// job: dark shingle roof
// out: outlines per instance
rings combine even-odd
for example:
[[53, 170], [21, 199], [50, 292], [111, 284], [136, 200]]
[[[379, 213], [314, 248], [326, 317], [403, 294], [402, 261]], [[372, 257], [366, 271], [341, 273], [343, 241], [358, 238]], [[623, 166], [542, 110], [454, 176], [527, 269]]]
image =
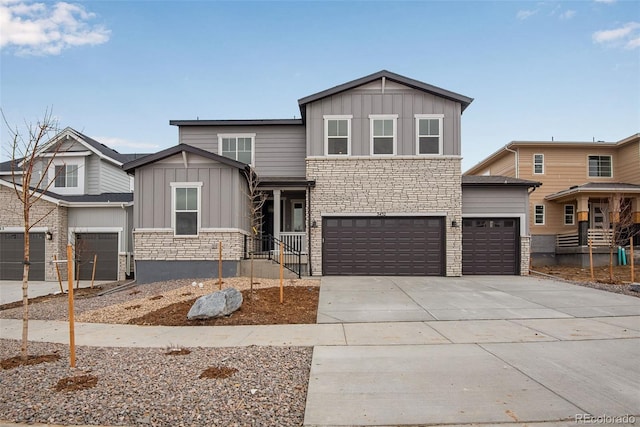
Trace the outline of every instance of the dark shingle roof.
[[474, 99], [469, 97], [453, 92], [413, 79], [386, 70], [382, 70], [372, 74], [331, 88], [302, 98], [298, 102], [303, 118], [305, 114], [304, 107], [308, 103], [355, 88], [379, 79], [384, 78], [398, 83], [454, 101], [459, 102], [463, 112]]
[[108, 202], [113, 203], [128, 203], [133, 201], [133, 193], [104, 193], [96, 195], [60, 195], [55, 193], [47, 192], [46, 194], [52, 197], [69, 202], [100, 203], [104, 203]]
[[248, 166], [245, 164], [217, 154], [186, 144], [179, 144], [177, 145], [150, 155], [145, 156], [135, 160], [126, 163], [121, 167], [127, 172], [132, 172], [137, 168], [163, 159], [180, 153], [184, 151], [206, 158], [243, 170]]
[[462, 186], [514, 186], [537, 187], [543, 185], [539, 182], [504, 176], [466, 175], [462, 175]]
[[545, 200], [552, 200], [562, 198], [567, 196], [585, 192], [608, 193], [633, 193], [640, 194], [640, 185], [628, 183], [608, 182], [590, 182], [584, 184], [572, 186], [566, 189], [546, 196]]

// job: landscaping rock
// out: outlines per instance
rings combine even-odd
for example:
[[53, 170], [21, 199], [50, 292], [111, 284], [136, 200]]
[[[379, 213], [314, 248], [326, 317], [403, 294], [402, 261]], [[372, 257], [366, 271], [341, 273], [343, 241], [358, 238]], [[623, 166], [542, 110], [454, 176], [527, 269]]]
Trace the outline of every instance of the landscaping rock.
[[187, 314], [188, 320], [205, 319], [227, 316], [240, 308], [242, 304], [243, 300], [242, 294], [236, 288], [228, 288], [217, 292], [203, 296], [197, 299]]
[[630, 289], [631, 291], [640, 292], [640, 283], [634, 283], [630, 285]]

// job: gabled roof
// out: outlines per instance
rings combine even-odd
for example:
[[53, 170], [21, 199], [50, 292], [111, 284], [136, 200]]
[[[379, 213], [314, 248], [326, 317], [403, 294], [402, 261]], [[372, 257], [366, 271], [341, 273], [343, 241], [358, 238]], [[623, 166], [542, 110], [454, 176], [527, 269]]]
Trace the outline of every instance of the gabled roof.
[[243, 163], [234, 160], [187, 144], [180, 144], [126, 163], [122, 166], [125, 171], [129, 173], [134, 173], [135, 169], [183, 152], [189, 153], [213, 160], [226, 165], [234, 167], [240, 170], [244, 170], [248, 167]]
[[572, 186], [569, 188], [546, 196], [544, 200], [559, 200], [569, 196], [573, 196], [579, 193], [598, 193], [611, 194], [615, 193], [632, 194], [640, 194], [640, 185], [627, 183], [605, 182], [590, 182], [580, 185]]
[[126, 160], [126, 156], [123, 155], [101, 143], [81, 133], [70, 127], [67, 127], [60, 132], [41, 147], [40, 154], [47, 152], [51, 148], [65, 139], [72, 138], [98, 156], [103, 159], [119, 166]]
[[259, 126], [282, 125], [303, 125], [302, 119], [250, 119], [246, 120], [170, 120], [170, 125], [183, 126]]
[[512, 141], [502, 147], [467, 170], [464, 174], [470, 174], [477, 173], [499, 158], [511, 152], [511, 150], [522, 147], [534, 147], [543, 150], [547, 148], [616, 148], [632, 142], [640, 140], [640, 133], [636, 133], [617, 142], [591, 141]]
[[479, 175], [467, 175], [462, 177], [462, 186], [510, 186], [533, 187], [538, 187], [543, 184], [539, 182], [516, 178], [496, 175], [491, 176]]
[[469, 97], [453, 92], [413, 79], [386, 70], [382, 70], [373, 74], [363, 77], [299, 99], [298, 103], [303, 117], [305, 116], [304, 106], [309, 103], [358, 87], [383, 78], [419, 90], [460, 103], [462, 112], [469, 106], [473, 99]]

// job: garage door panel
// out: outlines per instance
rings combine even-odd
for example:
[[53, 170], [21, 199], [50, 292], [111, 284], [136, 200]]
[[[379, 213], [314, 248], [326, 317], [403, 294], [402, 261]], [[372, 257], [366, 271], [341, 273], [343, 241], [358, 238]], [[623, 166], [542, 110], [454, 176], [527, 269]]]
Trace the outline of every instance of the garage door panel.
[[117, 280], [118, 272], [118, 233], [80, 233], [76, 235], [76, 256], [79, 261], [79, 276], [81, 280], [91, 280], [93, 273], [93, 265], [94, 255], [97, 255], [97, 259], [95, 275], [95, 280]]
[[[0, 280], [22, 280], [23, 276], [24, 240], [24, 233], [0, 233]], [[29, 280], [45, 280], [45, 233], [30, 233], [30, 251], [29, 255], [30, 259]]]
[[514, 275], [519, 274], [519, 262], [520, 258], [519, 247], [519, 220], [515, 219], [493, 218], [481, 218], [479, 219], [464, 219], [463, 224], [463, 274], [468, 275], [478, 274], [493, 275]]
[[347, 218], [323, 218], [323, 275], [444, 275], [444, 223], [441, 218], [385, 217], [351, 217]]

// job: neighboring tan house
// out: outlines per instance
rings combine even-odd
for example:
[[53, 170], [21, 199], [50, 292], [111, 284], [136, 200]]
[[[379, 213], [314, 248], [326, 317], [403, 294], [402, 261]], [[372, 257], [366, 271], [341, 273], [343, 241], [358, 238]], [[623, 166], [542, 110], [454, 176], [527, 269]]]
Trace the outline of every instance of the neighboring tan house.
[[[467, 171], [464, 175], [501, 175], [538, 181], [544, 185], [530, 196], [531, 257], [534, 264], [575, 263], [585, 265], [588, 261], [588, 241], [600, 248], [597, 252], [609, 252], [602, 246], [607, 246], [612, 236], [613, 224], [621, 218], [632, 218], [636, 231], [640, 226], [640, 134], [635, 134], [617, 142], [513, 141]], [[635, 245], [640, 244], [636, 236]]]
[[[174, 278], [217, 276], [218, 241], [223, 241], [224, 275], [236, 275], [247, 253], [247, 240], [255, 235], [270, 236], [301, 252], [307, 275], [379, 275], [460, 276], [463, 272], [463, 223], [468, 223], [469, 254], [485, 245], [471, 237], [472, 230], [510, 240], [513, 249], [502, 254], [510, 260], [477, 273], [528, 274], [529, 239], [527, 218], [528, 189], [538, 183], [522, 180], [461, 182], [461, 115], [473, 99], [386, 71], [382, 71], [300, 99], [301, 119], [263, 120], [174, 120], [169, 123], [179, 127], [179, 145], [125, 164], [124, 169], [135, 176], [133, 231], [137, 281], [144, 282]], [[247, 164], [254, 169], [268, 198], [262, 210], [261, 230], [251, 230], [248, 217]], [[490, 196], [503, 187], [517, 196], [505, 209], [470, 203], [468, 221], [463, 206], [463, 190]], [[513, 228], [511, 235], [501, 232], [500, 225]], [[480, 264], [479, 257], [468, 256], [469, 263]]]
[[[132, 273], [132, 243], [131, 238], [133, 197], [131, 178], [121, 168], [122, 164], [140, 155], [133, 154], [121, 154], [71, 128], [66, 128], [45, 144], [37, 157], [31, 186], [36, 186], [41, 176], [45, 174], [40, 188], [46, 188], [47, 183], [52, 182], [41, 199], [31, 210], [31, 223], [39, 222], [31, 229], [30, 252], [30, 280], [58, 280], [53, 259], [66, 259], [66, 244], [72, 243], [79, 266], [80, 279], [90, 279], [93, 273], [93, 259], [97, 253], [95, 278], [99, 280], [122, 280]], [[17, 160], [14, 174], [11, 170], [11, 160], [0, 164], [0, 280], [22, 280], [24, 223], [22, 217], [22, 205], [15, 195], [13, 181], [14, 175], [18, 189], [22, 188], [21, 161]], [[53, 155], [52, 168], [44, 169]], [[64, 267], [61, 272], [66, 276]]]

